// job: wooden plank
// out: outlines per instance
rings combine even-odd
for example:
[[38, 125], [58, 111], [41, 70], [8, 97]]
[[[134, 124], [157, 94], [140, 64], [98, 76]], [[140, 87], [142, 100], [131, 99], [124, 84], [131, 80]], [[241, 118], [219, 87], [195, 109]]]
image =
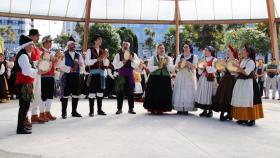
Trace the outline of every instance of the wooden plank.
[[83, 45], [83, 49], [84, 53], [88, 48], [88, 44], [89, 32], [90, 19], [91, 7], [91, 0], [87, 0], [86, 3], [86, 7], [85, 22], [84, 36]]
[[178, 56], [180, 52], [180, 47], [179, 49], [180, 43], [180, 39], [179, 41], [180, 37], [180, 32], [179, 28], [180, 24], [180, 17], [179, 4], [178, 0], [175, 0], [175, 24], [176, 30], [175, 35], [176, 39], [175, 48], [176, 57]]
[[275, 18], [274, 1], [275, 0], [266, 0], [267, 5], [268, 17], [269, 27], [269, 31], [271, 42], [272, 54], [273, 58], [275, 58], [278, 63], [279, 61], [279, 50], [278, 45], [276, 25]]

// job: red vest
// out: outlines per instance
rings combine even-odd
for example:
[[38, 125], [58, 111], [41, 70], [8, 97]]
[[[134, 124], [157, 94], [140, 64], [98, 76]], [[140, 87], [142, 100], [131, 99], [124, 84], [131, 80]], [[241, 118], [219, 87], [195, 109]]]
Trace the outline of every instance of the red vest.
[[[55, 65], [52, 61], [52, 63], [50, 71], [46, 72], [48, 73], [41, 74], [41, 76], [54, 76], [55, 74]], [[39, 49], [43, 52], [44, 52], [44, 49], [43, 48]]]
[[39, 61], [40, 59], [40, 49], [36, 47], [33, 47], [32, 51], [31, 56], [32, 61]]
[[[209, 78], [215, 78], [215, 77], [214, 73], [208, 73], [206, 70], [206, 77]], [[213, 62], [215, 58], [214, 57], [209, 61], [207, 61], [207, 66], [211, 66], [212, 68]]]
[[35, 80], [31, 77], [23, 75], [22, 72], [17, 72], [16, 77], [16, 84], [32, 84], [34, 81]]
[[[32, 84], [34, 82], [34, 78], [33, 78], [29, 76], [24, 76], [26, 75], [22, 74], [22, 71], [21, 70], [17, 72], [16, 75], [16, 84]], [[22, 55], [26, 53], [24, 53], [18, 52], [22, 54], [18, 54], [16, 61], [17, 62], [18, 62], [18, 58]], [[31, 65], [33, 64], [30, 57], [29, 56], [29, 61]], [[28, 55], [27, 52], [26, 55]]]

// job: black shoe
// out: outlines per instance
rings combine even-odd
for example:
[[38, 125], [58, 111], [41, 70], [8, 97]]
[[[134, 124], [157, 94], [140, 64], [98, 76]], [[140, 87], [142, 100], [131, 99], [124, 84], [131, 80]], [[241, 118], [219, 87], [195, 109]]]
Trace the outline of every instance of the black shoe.
[[104, 111], [100, 110], [102, 111], [98, 111], [98, 115], [107, 115]]
[[76, 112], [74, 113], [72, 113], [72, 117], [82, 117], [82, 115]]
[[62, 115], [62, 119], [67, 119], [67, 116], [66, 115]]
[[136, 114], [136, 111], [135, 113], [133, 109], [129, 110], [128, 113], [132, 114]]
[[275, 100], [275, 97], [272, 97], [273, 100]]
[[17, 132], [15, 133], [20, 134], [32, 134], [32, 132], [24, 129], [22, 130], [17, 130]]
[[226, 120], [230, 120], [231, 122], [232, 118], [231, 115], [228, 113], [225, 117]]
[[93, 113], [89, 113], [89, 117], [94, 117], [94, 114]]
[[207, 115], [207, 111], [205, 109], [203, 112], [198, 115], [201, 117], [205, 117]]
[[249, 126], [255, 126], [255, 120], [251, 120], [247, 122], [246, 125]]
[[116, 115], [122, 114], [122, 110], [118, 110], [116, 113]]
[[177, 111], [177, 114], [180, 115], [185, 114], [181, 111]]
[[265, 97], [262, 99], [269, 99], [269, 97]]
[[28, 131], [32, 130], [32, 127], [25, 127], [24, 129]]
[[242, 125], [247, 123], [247, 121], [242, 120], [238, 120], [237, 123], [238, 124]]
[[213, 113], [211, 109], [207, 114], [206, 117], [210, 118], [213, 117]]
[[220, 117], [220, 121], [226, 121], [227, 120], [226, 117], [221, 114]]

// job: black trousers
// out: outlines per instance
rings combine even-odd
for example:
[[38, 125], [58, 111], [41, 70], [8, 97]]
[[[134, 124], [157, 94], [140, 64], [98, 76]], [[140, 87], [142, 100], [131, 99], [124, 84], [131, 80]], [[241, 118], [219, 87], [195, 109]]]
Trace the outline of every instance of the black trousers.
[[[18, 119], [17, 130], [24, 130], [25, 126], [24, 124], [27, 114], [28, 111], [30, 106], [30, 101], [27, 101], [23, 100], [22, 96], [19, 92], [19, 104]], [[21, 86], [17, 86], [18, 90], [21, 91], [19, 90], [23, 87]]]
[[129, 85], [129, 81], [128, 77], [125, 77], [125, 83], [123, 92], [118, 93], [117, 96], [117, 102], [118, 110], [121, 110], [123, 106], [123, 104], [124, 96], [127, 95], [128, 102], [129, 108], [131, 111], [134, 107], [134, 96], [133, 91], [134, 91], [132, 87]]

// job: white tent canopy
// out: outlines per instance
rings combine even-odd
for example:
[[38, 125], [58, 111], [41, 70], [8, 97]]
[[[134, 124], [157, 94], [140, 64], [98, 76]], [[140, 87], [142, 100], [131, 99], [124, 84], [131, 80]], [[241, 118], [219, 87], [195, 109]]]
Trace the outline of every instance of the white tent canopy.
[[[91, 5], [91, 12], [90, 16], [92, 21], [96, 20], [99, 21], [125, 22], [136, 21], [154, 21], [154, 24], [161, 20], [161, 23], [172, 23], [175, 19], [175, 0], [92, 0]], [[267, 21], [268, 19], [266, 0], [179, 0], [180, 20], [183, 23], [187, 23], [193, 21], [198, 21], [203, 20], [207, 21], [224, 20], [263, 20]], [[18, 17], [48, 19], [79, 21], [84, 21], [85, 17], [86, 0], [0, 0], [0, 16], [14, 16]], [[274, 0], [275, 4], [275, 13], [277, 19], [280, 15], [280, 0]]]

